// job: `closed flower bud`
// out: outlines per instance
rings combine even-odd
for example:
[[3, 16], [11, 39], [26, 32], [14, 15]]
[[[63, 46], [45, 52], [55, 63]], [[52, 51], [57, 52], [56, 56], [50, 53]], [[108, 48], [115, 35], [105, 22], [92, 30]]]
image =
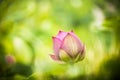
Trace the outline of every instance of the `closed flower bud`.
[[8, 64], [14, 64], [15, 63], [15, 59], [13, 55], [7, 55], [6, 54], [5, 59]]
[[85, 55], [84, 50], [85, 50], [84, 46], [77, 36], [75, 35], [73, 31], [69, 32], [67, 32], [59, 31], [58, 35], [56, 37], [52, 37], [53, 41], [53, 43], [54, 55], [50, 55], [53, 60], [65, 63], [65, 62], [68, 63], [73, 63], [83, 60]]

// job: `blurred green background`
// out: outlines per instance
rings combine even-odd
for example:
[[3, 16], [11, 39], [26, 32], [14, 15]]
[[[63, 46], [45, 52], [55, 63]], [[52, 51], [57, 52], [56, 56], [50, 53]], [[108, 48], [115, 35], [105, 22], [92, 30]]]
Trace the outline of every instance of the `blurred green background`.
[[[119, 74], [120, 70], [120, 27], [120, 0], [0, 0], [0, 80], [120, 80]], [[78, 36], [85, 45], [86, 47], [85, 55], [86, 55], [84, 60], [74, 64], [75, 65], [65, 64], [59, 64], [50, 58], [49, 54], [53, 54], [52, 41], [51, 37], [56, 35], [60, 29], [67, 32], [73, 30]]]

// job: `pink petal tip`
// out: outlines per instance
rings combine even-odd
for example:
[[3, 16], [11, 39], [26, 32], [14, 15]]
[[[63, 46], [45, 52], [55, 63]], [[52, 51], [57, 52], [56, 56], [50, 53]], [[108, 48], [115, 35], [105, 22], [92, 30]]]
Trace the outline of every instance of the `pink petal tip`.
[[49, 54], [51, 55], [50, 56], [52, 59], [56, 61], [57, 60], [59, 59], [54, 55]]

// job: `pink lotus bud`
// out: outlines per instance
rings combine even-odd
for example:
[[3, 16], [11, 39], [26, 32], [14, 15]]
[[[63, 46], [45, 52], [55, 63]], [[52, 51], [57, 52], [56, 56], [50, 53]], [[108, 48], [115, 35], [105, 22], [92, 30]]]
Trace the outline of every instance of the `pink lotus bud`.
[[15, 59], [14, 56], [10, 55], [6, 55], [5, 58], [6, 62], [9, 64], [14, 64], [15, 63]]
[[56, 37], [52, 37], [53, 41], [53, 43], [54, 55], [50, 55], [52, 59], [56, 61], [65, 62], [72, 63], [77, 62], [84, 59], [85, 54], [84, 51], [84, 46], [79, 39], [74, 33], [73, 31], [69, 32], [67, 32], [59, 31], [58, 35]]

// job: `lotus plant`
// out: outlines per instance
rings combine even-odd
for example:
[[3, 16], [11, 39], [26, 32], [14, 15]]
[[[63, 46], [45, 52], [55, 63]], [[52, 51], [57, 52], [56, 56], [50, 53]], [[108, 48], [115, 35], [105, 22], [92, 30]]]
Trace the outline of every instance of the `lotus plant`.
[[80, 40], [74, 33], [73, 31], [68, 32], [60, 31], [59, 32], [56, 37], [52, 37], [53, 41], [53, 43], [54, 55], [50, 55], [53, 60], [64, 63], [73, 63], [83, 60], [85, 55], [85, 48], [81, 41]]

